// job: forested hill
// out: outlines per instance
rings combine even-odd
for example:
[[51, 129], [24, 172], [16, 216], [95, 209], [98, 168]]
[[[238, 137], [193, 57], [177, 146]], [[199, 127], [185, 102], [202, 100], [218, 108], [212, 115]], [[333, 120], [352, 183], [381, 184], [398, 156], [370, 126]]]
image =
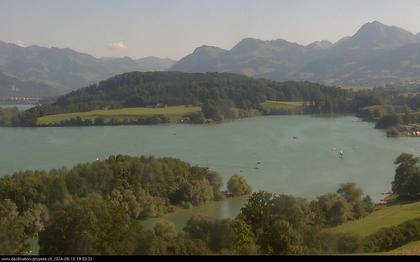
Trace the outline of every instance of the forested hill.
[[245, 76], [227, 73], [191, 73], [169, 72], [132, 72], [115, 76], [98, 84], [77, 90], [59, 98], [55, 103], [41, 108], [41, 115], [68, 112], [75, 112], [88, 111], [96, 109], [128, 107], [142, 107], [153, 106], [157, 104], [174, 105], [201, 105], [209, 101], [224, 102], [229, 103], [231, 107], [244, 108], [257, 108], [263, 102], [267, 100], [290, 101], [324, 101], [330, 99], [345, 101], [349, 95], [348, 91], [339, 88], [324, 86], [319, 84], [306, 82], [285, 82], [281, 83], [267, 80], [255, 79]]

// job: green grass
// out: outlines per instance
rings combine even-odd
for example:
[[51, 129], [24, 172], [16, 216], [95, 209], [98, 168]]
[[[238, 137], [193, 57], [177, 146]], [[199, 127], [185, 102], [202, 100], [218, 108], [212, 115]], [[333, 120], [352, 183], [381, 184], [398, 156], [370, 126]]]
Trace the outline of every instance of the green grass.
[[80, 117], [84, 120], [89, 119], [93, 121], [98, 117], [101, 117], [108, 121], [112, 119], [118, 120], [131, 119], [135, 119], [140, 117], [158, 115], [165, 115], [175, 122], [175, 121], [180, 119], [184, 116], [192, 113], [201, 111], [201, 107], [185, 106], [172, 106], [164, 108], [146, 108], [142, 107], [134, 108], [127, 108], [104, 110], [97, 110], [86, 112], [81, 112], [60, 114], [44, 116], [37, 119], [37, 125], [46, 125], [51, 124], [58, 123], [64, 120], [73, 118]]
[[305, 102], [299, 101], [278, 101], [268, 100], [263, 103], [262, 104], [263, 107], [270, 109], [276, 109], [289, 110], [298, 109], [302, 107], [304, 103]]
[[388, 227], [400, 224], [408, 220], [414, 219], [420, 217], [420, 202], [415, 202], [417, 203], [401, 204], [381, 207], [374, 211], [374, 212], [363, 218], [358, 220], [348, 222], [341, 225], [332, 229], [339, 232], [350, 233], [358, 235], [364, 237], [376, 232], [380, 229], [384, 227]]
[[414, 255], [420, 255], [420, 241], [415, 241], [390, 251], [386, 252], [369, 253], [351, 254], [349, 255], [360, 255], [379, 256], [387, 256]]
[[29, 244], [29, 251], [26, 255], [32, 256], [36, 256], [39, 255], [39, 250], [38, 237], [30, 239], [26, 242]]
[[410, 243], [396, 249], [386, 253], [386, 254], [395, 255], [420, 255], [420, 241], [415, 241]]

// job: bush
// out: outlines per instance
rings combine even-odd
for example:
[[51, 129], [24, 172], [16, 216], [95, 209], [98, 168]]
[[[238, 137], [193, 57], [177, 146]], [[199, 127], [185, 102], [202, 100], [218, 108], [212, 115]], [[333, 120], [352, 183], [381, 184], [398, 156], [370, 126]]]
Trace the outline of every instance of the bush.
[[370, 252], [378, 252], [389, 251], [402, 246], [411, 242], [420, 240], [420, 219], [413, 219], [405, 222], [399, 225], [380, 229], [379, 231], [369, 236], [365, 240], [365, 245], [366, 249]]
[[191, 114], [190, 114], [187, 116], [188, 120], [189, 123], [194, 124], [202, 124], [206, 122], [205, 116], [204, 116], [203, 112], [196, 112]]
[[387, 138], [388, 137], [397, 137], [399, 136], [399, 132], [397, 128], [394, 127], [386, 129]]
[[380, 129], [385, 129], [397, 126], [399, 123], [399, 117], [396, 115], [385, 115], [378, 120], [375, 126], [375, 128]]
[[252, 193], [252, 190], [250, 186], [246, 181], [244, 177], [236, 174], [237, 175], [234, 175], [229, 179], [227, 187], [228, 188], [228, 192], [234, 196], [241, 196], [248, 195]]
[[105, 119], [102, 117], [97, 117], [96, 119], [95, 117], [94, 124], [95, 125], [104, 125], [105, 123]]

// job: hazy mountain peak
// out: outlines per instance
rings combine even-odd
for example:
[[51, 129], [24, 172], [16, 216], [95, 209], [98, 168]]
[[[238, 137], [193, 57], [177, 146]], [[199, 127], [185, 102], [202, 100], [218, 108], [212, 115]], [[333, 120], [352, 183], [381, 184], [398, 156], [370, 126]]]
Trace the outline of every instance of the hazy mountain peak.
[[[5, 73], [19, 80], [12, 81], [22, 86], [20, 95], [36, 96], [50, 95], [54, 93], [65, 92], [102, 80], [114, 75], [130, 71], [161, 71], [168, 70], [174, 63], [174, 61], [166, 59], [151, 58], [134, 60], [129, 57], [111, 58], [96, 58], [88, 54], [78, 52], [70, 48], [44, 47], [33, 45], [26, 47], [21, 47], [15, 44], [11, 43], [0, 42], [0, 70]], [[39, 83], [35, 85], [40, 91], [39, 93], [27, 87], [34, 82]]]
[[225, 50], [214, 46], [204, 45], [199, 47], [194, 50], [193, 54], [198, 55], [211, 55], [209, 56], [217, 55], [221, 53], [227, 51]]
[[406, 44], [417, 42], [418, 38], [413, 34], [401, 28], [393, 26], [389, 26], [384, 24], [377, 21], [373, 21], [365, 24], [358, 30], [356, 34], [349, 38], [335, 45], [349, 49], [391, 49], [400, 47]]
[[327, 40], [320, 40], [322, 41], [317, 41], [310, 43], [312, 44], [307, 45], [308, 48], [317, 49], [326, 49], [332, 46], [334, 44]]
[[266, 42], [262, 40], [254, 38], [244, 38], [238, 43], [229, 51], [234, 52], [249, 52], [253, 51], [266, 44]]
[[369, 22], [363, 25], [362, 26], [355, 35], [364, 33], [375, 34], [381, 33], [382, 34], [392, 29], [398, 29], [402, 31], [408, 32], [403, 29], [392, 26], [388, 26], [378, 21], [372, 21], [374, 22]]

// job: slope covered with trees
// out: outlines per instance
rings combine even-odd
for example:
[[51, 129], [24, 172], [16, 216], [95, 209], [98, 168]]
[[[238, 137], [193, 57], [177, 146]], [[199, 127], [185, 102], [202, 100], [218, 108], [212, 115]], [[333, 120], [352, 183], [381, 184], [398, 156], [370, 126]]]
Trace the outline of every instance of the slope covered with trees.
[[[0, 179], [0, 254], [24, 254], [28, 247], [28, 238], [39, 237], [40, 255], [254, 255], [346, 254], [368, 252], [384, 252], [420, 239], [419, 222], [416, 211], [404, 220], [384, 216], [380, 206], [375, 206], [355, 183], [345, 183], [334, 193], [327, 193], [311, 200], [295, 196], [269, 193], [263, 191], [252, 193], [236, 218], [219, 220], [198, 216], [190, 218], [182, 232], [178, 232], [170, 221], [160, 221], [150, 230], [145, 230], [139, 223], [139, 218], [158, 215], [171, 209], [176, 205], [196, 205], [224, 197], [220, 189], [222, 182], [217, 173], [198, 167], [193, 167], [181, 161], [170, 158], [111, 156], [108, 160], [78, 165], [71, 169], [52, 170], [48, 172], [32, 171], [18, 172], [12, 176]], [[415, 183], [419, 175], [419, 159], [411, 155], [402, 153], [395, 162], [397, 166], [393, 190], [399, 197], [397, 201], [419, 199], [416, 191], [406, 183]], [[355, 230], [345, 231], [332, 228], [350, 221], [352, 225], [370, 221], [378, 228], [365, 234], [358, 234]], [[247, 194], [251, 192], [245, 180], [239, 176], [234, 176], [229, 183], [228, 190], [235, 195]], [[370, 218], [379, 216], [386, 221], [381, 228]]]
[[[139, 223], [139, 219], [157, 216], [174, 211], [180, 206], [198, 205], [224, 198], [226, 193], [221, 191], [222, 180], [218, 173], [171, 158], [133, 157], [119, 155], [109, 157], [107, 160], [78, 165], [70, 169], [53, 169], [49, 171], [23, 171], [0, 179], [0, 228], [3, 233], [0, 238], [0, 254], [25, 254], [28, 249], [28, 239], [38, 238], [41, 255], [125, 255], [140, 254], [146, 255], [249, 254], [303, 254], [327, 252], [325, 247], [314, 241], [317, 237], [324, 241], [333, 241], [324, 237], [323, 229], [328, 227], [364, 216], [372, 209], [371, 202], [355, 184], [343, 184], [337, 193], [327, 194], [312, 201], [297, 197], [260, 192], [252, 194], [237, 219], [214, 220], [202, 217], [193, 217], [187, 224], [183, 232], [175, 232], [173, 224], [164, 222], [156, 224], [153, 231], [146, 231]], [[231, 195], [246, 195], [251, 193], [251, 189], [243, 177], [236, 175], [229, 181], [228, 189]], [[352, 249], [343, 249], [348, 252]]]
[[[54, 114], [74, 112], [82, 112], [100, 109], [106, 109], [130, 107], [145, 107], [187, 105], [198, 105], [202, 107], [202, 113], [205, 118], [219, 120], [226, 118], [233, 118], [251, 109], [263, 111], [261, 104], [267, 100], [305, 101], [305, 110], [312, 113], [329, 112], [350, 112], [352, 108], [349, 100], [350, 92], [339, 88], [326, 86], [307, 82], [287, 82], [281, 83], [265, 80], [256, 80], [245, 76], [223, 73], [197, 73], [193, 74], [172, 72], [152, 72], [146, 73], [134, 72], [119, 75], [94, 85], [78, 90], [57, 99], [55, 103], [31, 109], [27, 113], [37, 117]], [[234, 108], [239, 109], [239, 113], [235, 112]], [[200, 116], [192, 116], [192, 118], [200, 118]]]

